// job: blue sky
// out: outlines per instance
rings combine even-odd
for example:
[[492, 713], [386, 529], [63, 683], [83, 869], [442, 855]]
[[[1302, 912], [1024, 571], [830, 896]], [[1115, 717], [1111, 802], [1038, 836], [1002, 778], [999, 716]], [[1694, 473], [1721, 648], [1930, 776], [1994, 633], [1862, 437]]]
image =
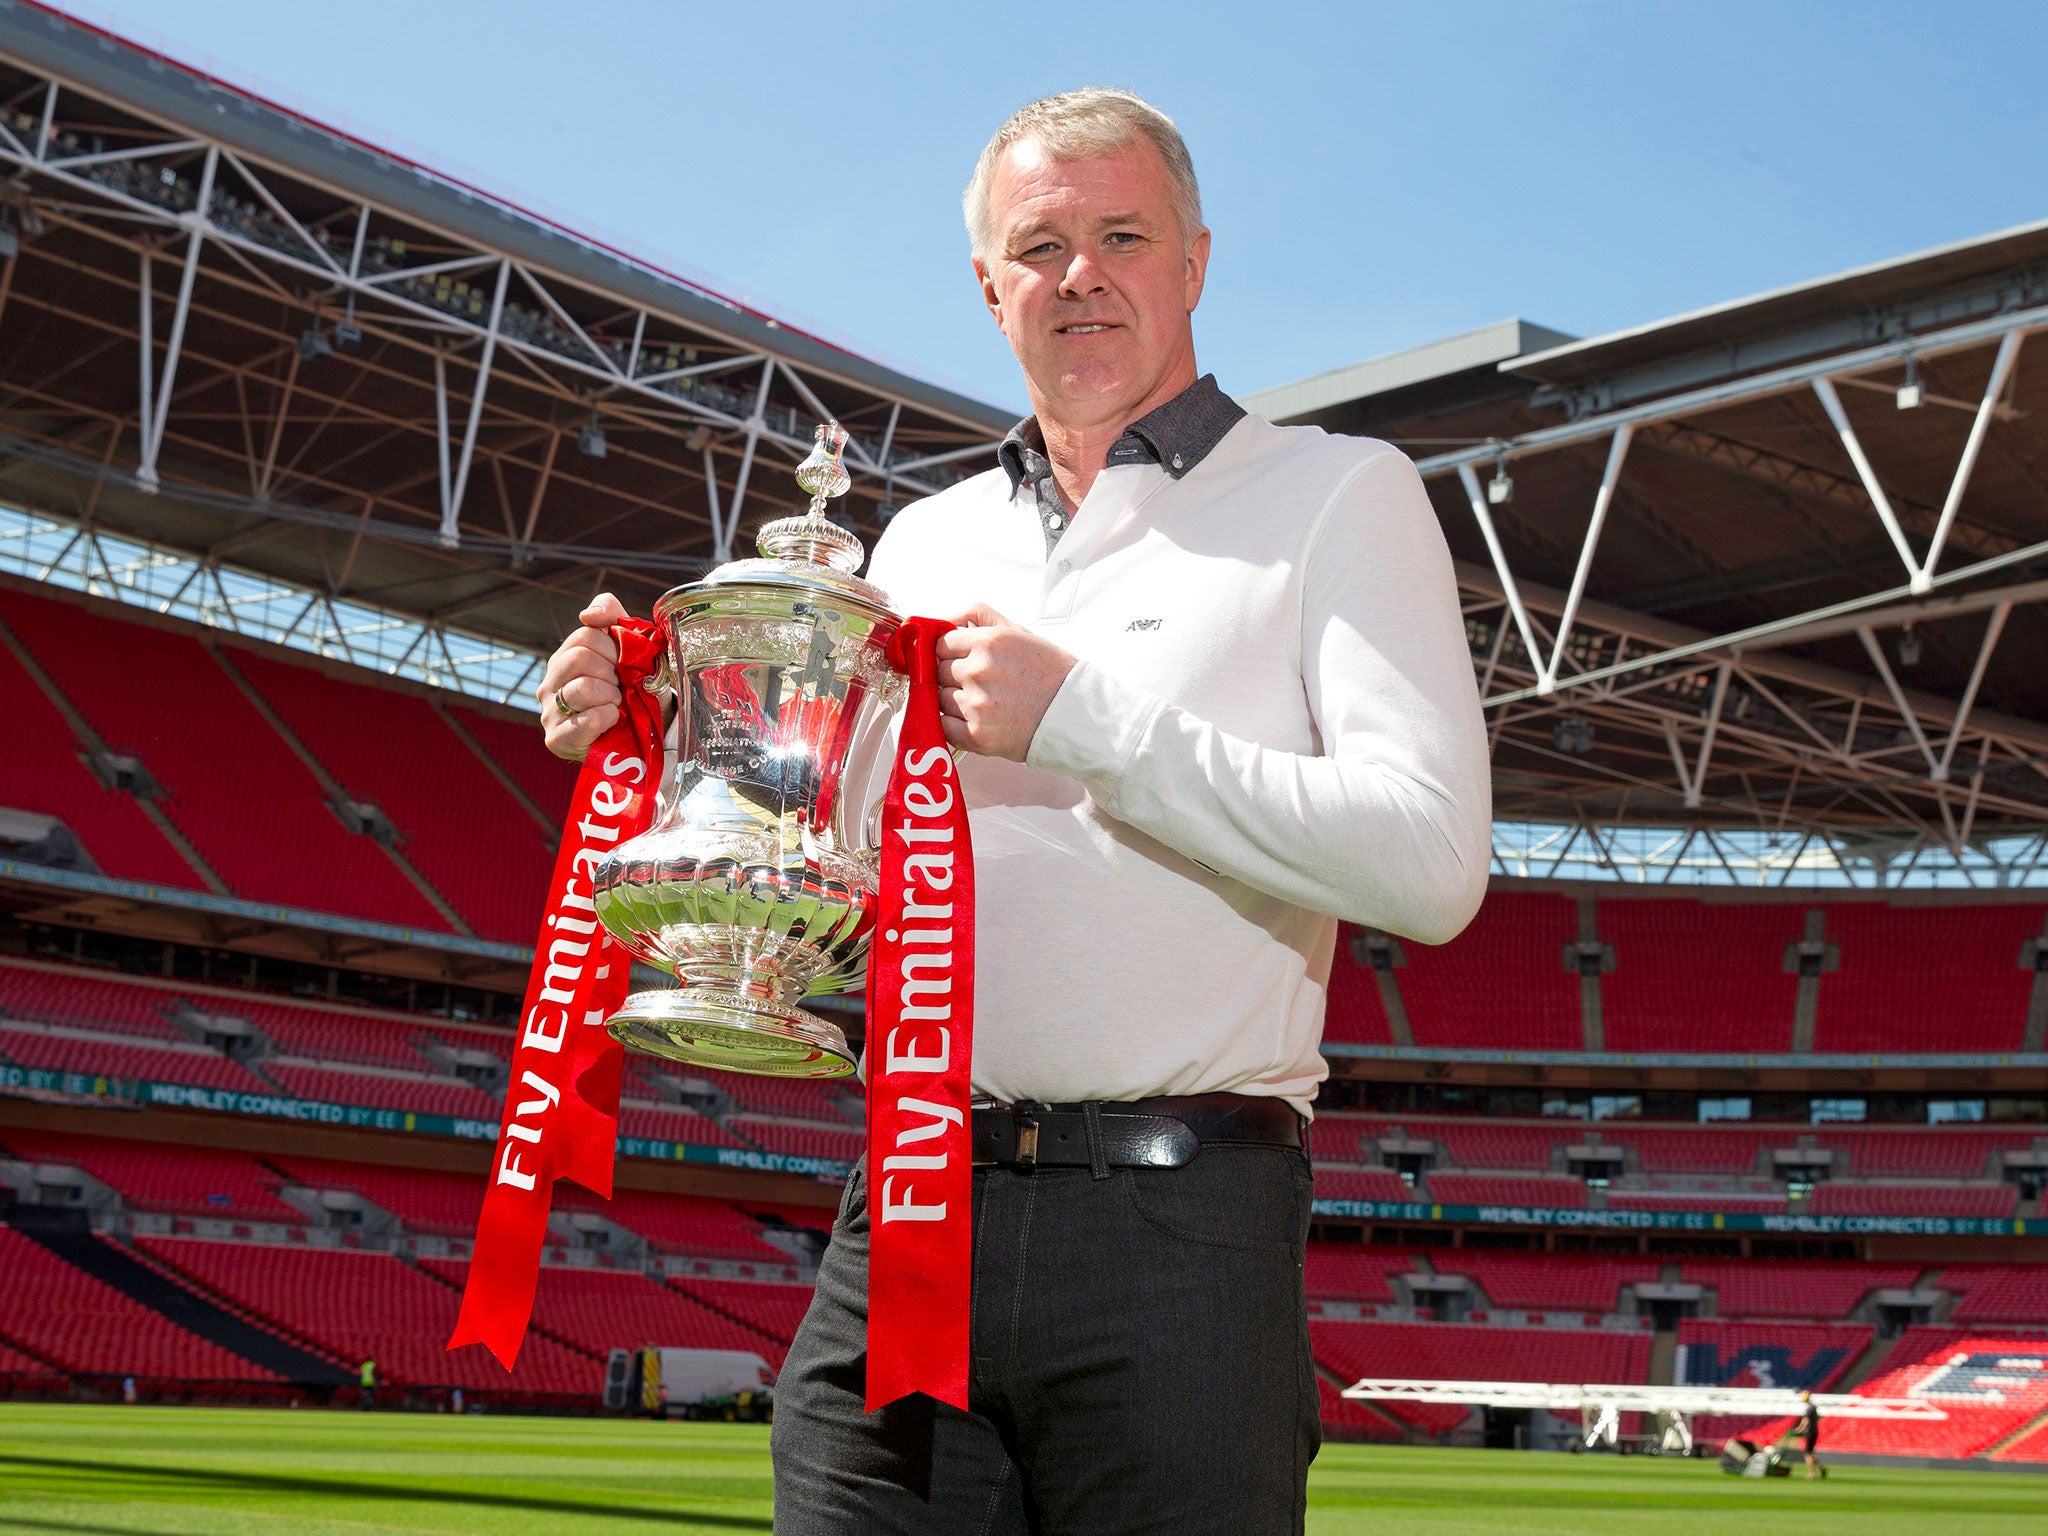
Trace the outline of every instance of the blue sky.
[[859, 349], [1005, 405], [1022, 403], [1013, 359], [978, 305], [957, 197], [982, 142], [1015, 105], [1086, 82], [1136, 88], [1175, 117], [1192, 146], [1215, 239], [1209, 289], [1196, 325], [1201, 362], [1242, 393], [1511, 316], [1586, 336], [2048, 216], [2047, 4], [1533, 3], [1148, 5], [690, 4], [640, 0], [291, 3], [287, 0], [79, 0], [73, 11], [404, 152], [611, 236]]

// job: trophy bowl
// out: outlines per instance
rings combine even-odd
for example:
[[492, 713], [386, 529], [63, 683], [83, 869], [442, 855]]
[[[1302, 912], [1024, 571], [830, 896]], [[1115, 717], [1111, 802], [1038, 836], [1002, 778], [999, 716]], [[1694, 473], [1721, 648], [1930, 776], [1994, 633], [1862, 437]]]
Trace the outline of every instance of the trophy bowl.
[[678, 985], [632, 993], [606, 1027], [630, 1049], [703, 1067], [780, 1076], [829, 1078], [853, 1071], [856, 1061], [840, 1027], [799, 1006], [805, 996], [849, 990], [863, 980], [878, 888], [877, 828], [884, 777], [879, 767], [905, 683], [885, 657], [900, 620], [881, 591], [853, 574], [865, 554], [858, 538], [824, 517], [825, 503], [851, 483], [840, 459], [847, 433], [827, 422], [796, 477], [812, 498], [808, 513], [771, 522], [758, 535], [761, 558], [731, 562], [659, 599], [654, 616], [664, 635], [679, 724], [676, 752], [650, 829], [610, 850], [592, 869], [594, 903], [604, 927], [636, 958], [675, 975]]

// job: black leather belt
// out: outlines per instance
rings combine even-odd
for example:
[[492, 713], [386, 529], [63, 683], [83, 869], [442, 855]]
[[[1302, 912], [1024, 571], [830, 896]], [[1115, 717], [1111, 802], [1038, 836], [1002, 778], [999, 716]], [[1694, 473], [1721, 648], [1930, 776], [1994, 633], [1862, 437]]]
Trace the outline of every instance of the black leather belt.
[[1289, 1103], [1273, 1097], [1222, 1093], [1083, 1104], [1015, 1104], [978, 1107], [973, 1110], [973, 1162], [1024, 1167], [1177, 1168], [1191, 1161], [1205, 1145], [1229, 1144], [1283, 1147], [1306, 1151], [1306, 1121]]

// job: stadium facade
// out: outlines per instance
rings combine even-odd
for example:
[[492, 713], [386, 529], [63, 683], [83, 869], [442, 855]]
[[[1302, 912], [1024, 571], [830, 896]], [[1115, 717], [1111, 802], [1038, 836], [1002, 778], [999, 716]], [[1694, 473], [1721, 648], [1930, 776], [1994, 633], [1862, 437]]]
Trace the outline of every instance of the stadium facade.
[[[859, 1138], [859, 1100], [833, 1088], [632, 1064], [613, 1202], [561, 1191], [531, 1340], [516, 1372], [444, 1353], [507, 1072], [511, 1018], [570, 777], [542, 751], [523, 695], [584, 596], [610, 585], [636, 607], [727, 556], [790, 498], [788, 472], [827, 415], [853, 429], [851, 516], [870, 539], [897, 504], [985, 465], [1004, 415], [36, 5], [0, 4], [0, 952], [0, 1381], [14, 1394], [273, 1400], [330, 1395], [371, 1355], [394, 1402], [471, 1397], [594, 1411], [609, 1350], [654, 1343], [749, 1349], [781, 1362]], [[1503, 1426], [1458, 1404], [1343, 1401], [1359, 1376], [1829, 1388], [1940, 1401], [1946, 1420], [1844, 1425], [1839, 1449], [2048, 1462], [2048, 1039], [2048, 379], [2025, 345], [2048, 321], [2048, 224], [1981, 239], [1588, 342], [1515, 321], [1250, 397], [1273, 418], [1390, 438], [1418, 458], [1452, 546], [1496, 753], [1496, 888], [1472, 929], [1439, 950], [1347, 927], [1332, 978], [1310, 1293], [1327, 1424], [1341, 1435], [1465, 1443]]]

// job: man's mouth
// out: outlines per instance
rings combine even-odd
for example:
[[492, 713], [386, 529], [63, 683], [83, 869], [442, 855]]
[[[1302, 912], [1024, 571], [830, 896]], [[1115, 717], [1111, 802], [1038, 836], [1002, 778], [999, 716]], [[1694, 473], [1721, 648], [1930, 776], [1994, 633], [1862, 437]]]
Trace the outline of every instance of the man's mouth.
[[1081, 335], [1099, 333], [1116, 327], [1108, 323], [1090, 322], [1088, 323], [1079, 323], [1058, 327], [1056, 333], [1066, 335]]

